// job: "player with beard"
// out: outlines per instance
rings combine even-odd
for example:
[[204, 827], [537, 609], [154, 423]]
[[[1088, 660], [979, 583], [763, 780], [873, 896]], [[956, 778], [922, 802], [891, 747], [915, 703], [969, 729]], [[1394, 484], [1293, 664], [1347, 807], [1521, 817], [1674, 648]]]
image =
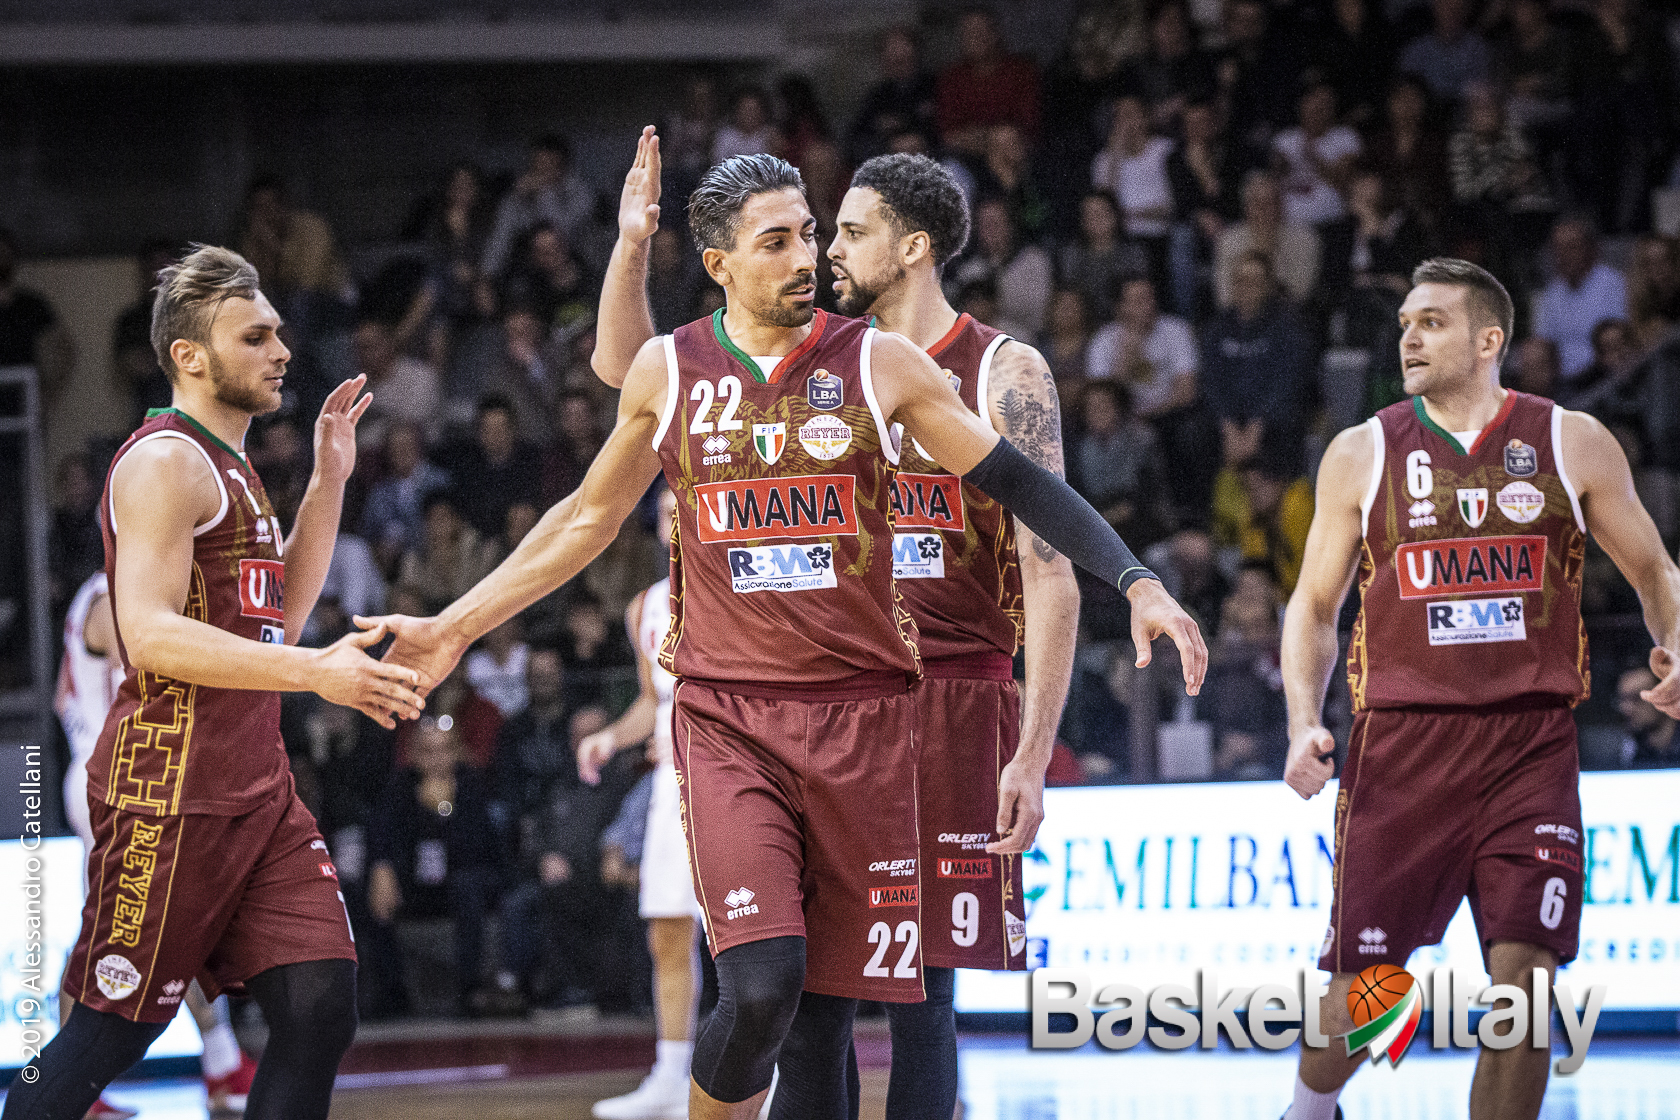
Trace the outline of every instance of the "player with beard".
[[[1353, 1028], [1346, 997], [1357, 974], [1373, 964], [1404, 965], [1416, 948], [1437, 943], [1467, 895], [1492, 983], [1517, 986], [1532, 1000], [1545, 1000], [1557, 968], [1576, 957], [1584, 886], [1576, 730], [1570, 709], [1589, 694], [1587, 643], [1580, 607], [1586, 536], [1590, 532], [1638, 592], [1654, 647], [1649, 665], [1661, 682], [1640, 695], [1670, 716], [1680, 714], [1680, 574], [1638, 498], [1622, 448], [1598, 419], [1499, 385], [1512, 326], [1512, 299], [1495, 277], [1468, 261], [1436, 257], [1418, 266], [1399, 315], [1405, 400], [1336, 436], [1323, 458], [1302, 576], [1287, 609], [1281, 656], [1291, 735], [1284, 780], [1305, 799], [1315, 795], [1332, 775], [1335, 744], [1320, 712], [1337, 651], [1336, 619], [1356, 573], [1362, 602], [1346, 658], [1355, 716], [1336, 804], [1333, 915], [1318, 966], [1334, 974], [1319, 1015], [1331, 1046], [1303, 1050], [1289, 1120], [1333, 1120], [1337, 1097], [1364, 1054], [1348, 1055], [1339, 1038]], [[1541, 1111], [1550, 1060], [1548, 1050], [1518, 1045], [1481, 1052], [1469, 1097], [1472, 1120], [1531, 1120]]]
[[[913, 621], [899, 604], [893, 577], [892, 492], [900, 429], [994, 500], [1024, 513], [1035, 532], [1106, 581], [1131, 593], [1145, 643], [1165, 633], [1180, 647], [1189, 688], [1205, 674], [1206, 653], [1194, 624], [1096, 513], [1056, 476], [1033, 463], [966, 407], [927, 355], [905, 339], [813, 308], [818, 245], [798, 170], [773, 156], [735, 156], [709, 170], [688, 203], [689, 223], [709, 276], [726, 290], [725, 309], [642, 345], [623, 377], [618, 423], [577, 491], [552, 509], [497, 571], [435, 619], [385, 618], [399, 636], [388, 656], [441, 680], [473, 639], [573, 576], [608, 544], [661, 468], [678, 499], [672, 555], [673, 618], [660, 659], [674, 674], [674, 741], [691, 869], [717, 965], [720, 1001], [695, 1040], [689, 1112], [697, 1120], [755, 1115], [803, 989], [839, 997], [918, 1003], [923, 998], [916, 860], [914, 684], [921, 674]], [[824, 1114], [846, 1115], [844, 1094], [821, 1103]]]
[[308, 1120], [326, 1116], [337, 1065], [355, 1030], [355, 949], [336, 875], [313, 819], [297, 797], [279, 732], [280, 691], [298, 689], [359, 710], [387, 727], [420, 711], [414, 671], [374, 661], [364, 651], [384, 629], [354, 633], [323, 650], [295, 646], [322, 587], [332, 556], [345, 483], [355, 466], [355, 425], [369, 403], [360, 377], [343, 383], [327, 398], [316, 424], [313, 475], [288, 539], [241, 448], [252, 417], [277, 409], [289, 352], [277, 333], [282, 324], [246, 260], [223, 248], [197, 247], [184, 260], [161, 271], [151, 319], [153, 347], [173, 386], [173, 408], [156, 410], [116, 454], [100, 505], [115, 648], [126, 673], [86, 769], [93, 844], [82, 930], [66, 971], [63, 991], [77, 1002], [62, 1029], [14, 1081], [4, 1107], [6, 1120], [79, 1120], [109, 1082], [139, 1060], [176, 1013], [188, 983], [197, 977], [208, 997], [242, 985], [260, 1005], [271, 1034], [250, 1089], [246, 1115], [257, 1120]]

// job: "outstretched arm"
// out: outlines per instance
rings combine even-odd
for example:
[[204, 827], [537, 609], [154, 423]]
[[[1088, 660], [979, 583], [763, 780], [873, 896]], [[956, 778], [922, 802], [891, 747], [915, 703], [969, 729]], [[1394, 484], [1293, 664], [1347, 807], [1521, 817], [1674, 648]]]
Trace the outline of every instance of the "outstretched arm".
[[428, 690], [445, 678], [472, 642], [573, 577], [606, 548], [661, 468], [658, 455], [651, 443], [666, 396], [666, 371], [662, 343], [651, 339], [632, 364], [621, 395], [617, 424], [576, 491], [549, 509], [520, 545], [493, 571], [437, 617], [422, 619], [400, 616], [356, 620], [359, 626], [388, 625], [398, 637], [385, 659], [418, 669]]
[[364, 375], [343, 382], [326, 398], [316, 422], [314, 437], [314, 469], [285, 548], [286, 599], [284, 623], [287, 643], [295, 644], [316, 604], [330, 568], [341, 515], [344, 488], [356, 465], [356, 424], [369, 405], [372, 395], [360, 393], [367, 380]]
[[1576, 485], [1587, 528], [1638, 593], [1647, 627], [1655, 646], [1650, 656], [1650, 666], [1660, 684], [1641, 693], [1642, 697], [1671, 717], [1680, 717], [1680, 570], [1667, 554], [1651, 518], [1637, 496], [1628, 462], [1615, 438], [1601, 422], [1584, 412], [1564, 413], [1562, 454]]
[[596, 347], [590, 362], [597, 376], [612, 388], [622, 388], [629, 367], [644, 343], [656, 334], [647, 297], [648, 262], [651, 238], [658, 228], [661, 188], [661, 161], [658, 138], [652, 125], [644, 127], [638, 142], [636, 156], [622, 188], [618, 219], [619, 233], [603, 281], [597, 324]]
[[942, 373], [926, 354], [900, 335], [878, 333], [871, 358], [877, 396], [886, 418], [899, 422], [940, 463], [1006, 506], [1044, 541], [1099, 578], [1123, 590], [1132, 604], [1132, 628], [1140, 668], [1150, 661], [1149, 644], [1155, 637], [1170, 636], [1180, 650], [1187, 693], [1196, 694], [1206, 671], [1207, 653], [1197, 626], [1095, 510], [1060, 478], [1036, 465], [964, 406]]
[[395, 726], [390, 715], [416, 716], [422, 704], [411, 688], [418, 678], [410, 670], [373, 661], [362, 650], [385, 637], [383, 628], [349, 635], [323, 650], [253, 641], [184, 615], [193, 569], [193, 529], [213, 517], [221, 499], [211, 469], [200, 454], [181, 440], [161, 439], [136, 447], [121, 458], [111, 480], [117, 540], [114, 583], [122, 587], [116, 617], [130, 664], [141, 671], [208, 687], [270, 691], [314, 691], [336, 704], [356, 708], [388, 728]]
[[[1031, 848], [1043, 818], [1044, 781], [1071, 676], [1079, 614], [1079, 593], [1070, 562], [1016, 517], [1016, 536], [1025, 610], [1025, 675], [1018, 751], [999, 779], [998, 839], [986, 849], [997, 854], [1018, 854]], [[1052, 374], [1039, 352], [1023, 343], [1004, 343], [994, 358], [987, 403], [995, 426], [1036, 465], [1060, 477], [1064, 476], [1059, 404]]]
[[1362, 535], [1361, 500], [1370, 478], [1375, 447], [1369, 429], [1363, 425], [1343, 431], [1331, 442], [1319, 467], [1316, 510], [1309, 532], [1301, 575], [1287, 608], [1282, 638], [1282, 672], [1288, 711], [1290, 741], [1284, 780], [1305, 799], [1315, 795], [1334, 773], [1334, 739], [1322, 723], [1322, 704], [1338, 654], [1336, 620], [1353, 578]]

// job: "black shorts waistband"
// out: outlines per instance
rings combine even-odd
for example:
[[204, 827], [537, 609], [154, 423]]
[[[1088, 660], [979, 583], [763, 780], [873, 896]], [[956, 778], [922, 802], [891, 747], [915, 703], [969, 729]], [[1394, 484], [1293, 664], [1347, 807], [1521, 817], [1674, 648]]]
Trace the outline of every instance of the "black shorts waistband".
[[996, 650], [938, 658], [923, 658], [923, 676], [927, 678], [952, 679], [976, 679], [996, 681], [1009, 681], [1013, 679], [1013, 658]]

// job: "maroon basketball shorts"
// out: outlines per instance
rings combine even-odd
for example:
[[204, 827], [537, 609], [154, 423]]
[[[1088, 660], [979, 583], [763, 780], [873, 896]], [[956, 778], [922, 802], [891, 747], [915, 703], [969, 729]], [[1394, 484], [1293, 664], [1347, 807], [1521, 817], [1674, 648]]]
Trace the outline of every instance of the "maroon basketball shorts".
[[915, 714], [902, 674], [881, 674], [850, 692], [785, 692], [755, 685], [680, 681], [674, 695], [674, 752], [681, 784], [681, 809], [695, 886], [713, 954], [754, 941], [795, 934], [807, 938], [805, 988], [815, 993], [896, 1002], [919, 1002], [923, 991], [916, 819]]
[[314, 821], [289, 782], [262, 806], [241, 816], [180, 815], [155, 817], [118, 810], [96, 799], [89, 802], [94, 838], [81, 934], [66, 967], [63, 990], [75, 1000], [134, 1021], [167, 1022], [175, 1016], [188, 983], [196, 977], [210, 998], [274, 966], [323, 959], [357, 959], [336, 872]]
[[1378, 962], [1404, 966], [1415, 948], [1439, 943], [1462, 898], [1468, 896], [1484, 954], [1495, 941], [1518, 941], [1551, 948], [1564, 964], [1576, 957], [1583, 892], [1582, 833], [1576, 731], [1570, 710], [1560, 705], [1475, 711], [1430, 709], [1373, 710], [1356, 715], [1336, 808], [1334, 892], [1331, 921], [1319, 966], [1329, 971], [1354, 973]]
[[1010, 673], [1010, 659], [999, 653], [994, 664], [971, 658], [924, 662], [924, 680], [917, 690], [919, 823], [923, 895], [924, 958], [929, 966], [1024, 970], [1026, 934], [1022, 912], [1021, 857], [989, 855], [984, 848], [997, 839], [998, 783], [1002, 769], [1014, 758], [1019, 740], [1019, 693]]

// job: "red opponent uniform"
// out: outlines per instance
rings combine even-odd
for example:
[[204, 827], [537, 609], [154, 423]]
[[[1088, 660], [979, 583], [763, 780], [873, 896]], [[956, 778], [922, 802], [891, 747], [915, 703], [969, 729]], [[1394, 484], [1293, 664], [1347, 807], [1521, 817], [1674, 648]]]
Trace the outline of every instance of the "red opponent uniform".
[[667, 403], [654, 442], [678, 505], [672, 544], [672, 619], [660, 660], [676, 677], [673, 731], [691, 865], [713, 952], [780, 935], [807, 937], [806, 989], [825, 994], [911, 1002], [922, 999], [916, 818], [915, 722], [909, 687], [920, 673], [914, 623], [898, 601], [893, 578], [892, 485], [898, 453], [875, 399], [868, 361], [873, 327], [817, 311], [805, 342], [780, 360], [746, 355], [726, 336], [722, 311], [663, 338], [669, 377]]
[[1428, 418], [1420, 398], [1389, 406], [1369, 421], [1376, 461], [1362, 508], [1364, 543], [1358, 574], [1362, 603], [1349, 651], [1349, 676], [1356, 713], [1336, 809], [1335, 901], [1321, 968], [1352, 972], [1383, 961], [1403, 966], [1414, 948], [1438, 942], [1461, 899], [1468, 894], [1484, 947], [1498, 939], [1549, 946], [1565, 964], [1576, 955], [1581, 900], [1582, 859], [1577, 750], [1570, 708], [1588, 694], [1587, 643], [1579, 606], [1586, 528], [1561, 452], [1562, 409], [1548, 400], [1510, 390], [1495, 420], [1466, 447]]
[[[938, 466], [913, 440], [904, 448], [896, 483], [894, 568], [902, 597], [917, 622], [925, 678], [918, 694], [919, 738], [918, 781], [926, 961], [931, 966], [1023, 970], [1026, 959], [1020, 857], [989, 855], [984, 848], [995, 839], [999, 777], [1018, 749], [1020, 697], [1012, 675], [1012, 656], [1024, 633], [1023, 596], [1012, 516], [997, 502]], [[1010, 338], [964, 314], [928, 352], [950, 378], [965, 406], [989, 421], [988, 388], [994, 355]]]
[[[93, 845], [82, 930], [65, 975], [65, 991], [79, 1002], [141, 1022], [173, 1019], [188, 981], [198, 978], [209, 997], [277, 964], [356, 956], [335, 872], [312, 816], [297, 798], [279, 734], [279, 693], [207, 687], [138, 670], [129, 662], [119, 621], [116, 646], [126, 674], [87, 768]], [[184, 615], [254, 641], [284, 643], [284, 540], [260, 481], [246, 459], [182, 412], [156, 409], [116, 454], [112, 473], [130, 450], [147, 441], [178, 438], [193, 446], [212, 470], [221, 500], [215, 516], [194, 530], [192, 570]], [[100, 510], [112, 610], [120, 620], [121, 587], [115, 562], [124, 527], [116, 521], [109, 474]]]

